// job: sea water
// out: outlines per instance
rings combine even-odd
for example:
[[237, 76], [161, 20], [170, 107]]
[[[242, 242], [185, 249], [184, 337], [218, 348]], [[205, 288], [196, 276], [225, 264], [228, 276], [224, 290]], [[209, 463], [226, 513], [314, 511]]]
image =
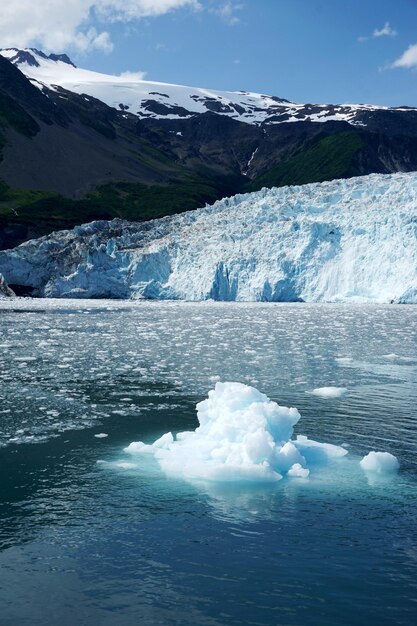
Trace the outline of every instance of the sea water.
[[[37, 625], [231, 625], [235, 624], [325, 626], [361, 624], [410, 625], [417, 622], [417, 308], [410, 306], [305, 305], [301, 304], [161, 303], [142, 302], [17, 300], [0, 303], [0, 624]], [[187, 480], [164, 473], [154, 458], [136, 459], [124, 451], [133, 441], [153, 442], [166, 432], [193, 431], [198, 425], [195, 407], [218, 382], [239, 382], [254, 387], [282, 406], [296, 407], [302, 416], [294, 431], [349, 450], [341, 465], [316, 468], [307, 479], [284, 478], [275, 484]], [[358, 461], [372, 450], [394, 453], [401, 465], [399, 474], [385, 478], [363, 470]]]

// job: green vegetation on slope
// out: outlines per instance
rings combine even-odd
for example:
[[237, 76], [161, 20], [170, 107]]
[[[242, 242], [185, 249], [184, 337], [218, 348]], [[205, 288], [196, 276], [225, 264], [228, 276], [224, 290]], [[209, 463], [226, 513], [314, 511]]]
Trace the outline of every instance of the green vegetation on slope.
[[353, 131], [347, 131], [326, 137], [287, 161], [280, 164], [254, 180], [247, 187], [247, 191], [254, 191], [266, 187], [293, 185], [298, 185], [342, 178], [347, 175], [354, 156], [364, 147], [364, 143], [360, 135]]
[[[237, 176], [214, 177], [208, 172], [201, 175], [195, 175], [182, 171], [180, 167], [170, 161], [159, 151], [150, 146], [141, 155], [135, 154], [135, 158], [145, 162], [149, 161], [149, 166], [155, 168], [155, 161], [161, 168], [169, 165], [176, 174], [169, 184], [152, 186], [139, 183], [117, 182], [101, 185], [93, 192], [78, 200], [70, 199], [56, 193], [32, 190], [12, 189], [0, 181], [0, 227], [17, 228], [13, 234], [6, 234], [0, 242], [2, 247], [14, 247], [29, 237], [41, 236], [56, 230], [72, 228], [77, 225], [95, 220], [119, 218], [135, 221], [143, 221], [194, 209], [221, 198], [242, 191], [242, 178]], [[265, 187], [302, 184], [327, 180], [349, 176], [354, 157], [365, 145], [361, 135], [353, 130], [325, 137], [301, 152], [291, 159], [273, 168], [247, 185], [245, 190], [252, 191]]]
[[129, 220], [147, 220], [193, 209], [203, 205], [207, 202], [211, 203], [223, 195], [221, 188], [204, 180], [190, 177], [188, 181], [174, 183], [163, 186], [148, 186], [136, 183], [112, 183], [101, 186], [94, 192], [79, 200], [73, 200], [56, 194], [36, 191], [10, 190], [4, 184], [0, 184], [0, 220], [8, 223], [25, 224], [40, 236], [55, 230], [71, 228], [79, 224], [99, 219], [112, 219], [117, 217]]

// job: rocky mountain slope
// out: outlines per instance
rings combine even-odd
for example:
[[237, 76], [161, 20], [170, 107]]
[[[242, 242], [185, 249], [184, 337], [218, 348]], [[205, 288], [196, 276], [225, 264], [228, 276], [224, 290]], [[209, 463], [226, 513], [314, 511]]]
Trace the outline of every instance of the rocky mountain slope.
[[417, 170], [417, 110], [408, 107], [390, 108], [367, 105], [321, 105], [297, 104], [281, 98], [245, 92], [233, 93], [143, 81], [132, 75], [117, 77], [100, 74], [77, 68], [66, 55], [48, 55], [36, 50], [7, 49], [0, 52], [0, 249], [12, 247], [27, 239], [96, 219], [121, 218], [131, 220], [144, 220], [189, 210], [232, 194], [268, 187], [328, 180], [366, 174]]
[[411, 174], [375, 175], [302, 186], [259, 191], [226, 199], [205, 208], [140, 224], [119, 220], [94, 222], [23, 244], [14, 250], [0, 252], [0, 271], [16, 293], [37, 296], [85, 298], [148, 298], [155, 299], [336, 302], [341, 301], [417, 303], [417, 173]]
[[76, 67], [67, 55], [46, 55], [41, 51], [34, 49], [20, 49], [12, 48], [0, 50], [1, 54], [15, 65], [36, 85], [42, 90], [46, 87], [51, 90], [62, 88], [81, 95], [89, 95], [112, 107], [135, 115], [140, 119], [165, 119], [176, 120], [189, 119], [196, 115], [211, 112], [253, 125], [289, 123], [304, 121], [320, 123], [331, 121], [342, 121], [358, 127], [368, 126], [374, 115], [392, 111], [409, 113], [417, 110], [404, 107], [393, 109], [381, 106], [348, 104], [344, 105], [318, 104], [301, 104], [277, 97], [244, 91], [238, 92], [227, 92], [201, 88], [141, 80], [133, 73], [126, 72], [120, 76], [107, 75]]

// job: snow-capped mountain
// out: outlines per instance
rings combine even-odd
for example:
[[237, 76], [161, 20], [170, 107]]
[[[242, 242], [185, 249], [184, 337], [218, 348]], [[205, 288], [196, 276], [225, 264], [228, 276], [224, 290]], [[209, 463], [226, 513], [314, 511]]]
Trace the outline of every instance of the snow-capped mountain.
[[76, 68], [67, 55], [48, 55], [36, 50], [7, 49], [0, 56], [0, 249], [11, 248], [26, 240], [95, 220], [117, 218], [141, 221], [194, 209], [228, 196], [274, 186], [295, 185], [370, 174], [417, 171], [417, 110], [410, 108], [390, 108], [365, 105], [303, 105], [260, 94], [224, 92], [143, 81], [131, 74], [115, 77]]
[[85, 298], [92, 297], [203, 300], [274, 301], [348, 301], [417, 303], [417, 173], [410, 174], [376, 175], [309, 185], [268, 190], [232, 197], [194, 211], [141, 224], [119, 220], [95, 222], [26, 243], [13, 250], [0, 252], [0, 270], [13, 290], [40, 296]]
[[110, 106], [135, 115], [142, 119], [167, 119], [176, 120], [187, 119], [198, 114], [211, 112], [251, 124], [275, 124], [305, 121], [315, 122], [342, 121], [358, 127], [366, 126], [366, 116], [375, 111], [402, 111], [417, 110], [404, 107], [393, 109], [380, 106], [346, 104], [342, 105], [320, 104], [299, 104], [278, 97], [248, 92], [228, 92], [141, 80], [134, 74], [129, 73], [119, 76], [107, 75], [76, 67], [66, 55], [47, 55], [36, 49], [20, 49], [13, 48], [0, 50], [0, 54], [16, 65], [33, 83], [41, 88], [56, 89], [57, 86], [76, 93], [94, 97]]

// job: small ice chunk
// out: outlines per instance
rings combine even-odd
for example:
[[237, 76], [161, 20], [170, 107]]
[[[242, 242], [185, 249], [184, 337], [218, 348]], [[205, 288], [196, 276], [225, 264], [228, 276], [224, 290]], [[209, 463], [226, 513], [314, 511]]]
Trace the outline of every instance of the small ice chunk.
[[134, 454], [149, 453], [154, 454], [159, 449], [167, 449], [169, 445], [173, 443], [174, 439], [171, 432], [165, 434], [157, 440], [152, 444], [146, 444], [142, 442], [132, 442], [129, 446], [124, 449], [124, 451], [130, 454]]
[[127, 469], [125, 470], [132, 469], [136, 469], [137, 467], [138, 466], [134, 463], [124, 462], [117, 462], [116, 464], [115, 462], [115, 467], [122, 469]]
[[290, 468], [288, 472], [288, 476], [293, 477], [302, 478], [306, 478], [310, 475], [308, 474], [310, 473], [308, 469], [303, 467], [298, 463], [296, 463]]
[[149, 445], [142, 442], [133, 442], [123, 450], [129, 454], [154, 453], [152, 452], [154, 452], [152, 445]]
[[155, 449], [159, 448], [164, 449], [168, 448], [170, 444], [172, 444], [174, 440], [173, 436], [171, 432], [168, 432], [162, 436], [151, 445]]
[[330, 386], [328, 387], [315, 388], [311, 393], [316, 396], [324, 398], [336, 398], [341, 396], [348, 392], [347, 388], [343, 387], [338, 387]]
[[386, 452], [381, 452], [371, 451], [368, 455], [364, 456], [360, 462], [360, 465], [364, 471], [383, 475], [396, 473], [399, 469], [400, 465], [398, 459], [390, 453]]
[[306, 460], [308, 464], [325, 464], [329, 461], [343, 457], [348, 454], [348, 450], [347, 450], [341, 446], [327, 443], [322, 443], [309, 439], [305, 436], [299, 435], [294, 443], [298, 450]]
[[97, 433], [99, 434], [95, 434], [94, 437], [99, 439], [103, 438], [107, 438], [108, 436], [108, 434], [106, 433]]

